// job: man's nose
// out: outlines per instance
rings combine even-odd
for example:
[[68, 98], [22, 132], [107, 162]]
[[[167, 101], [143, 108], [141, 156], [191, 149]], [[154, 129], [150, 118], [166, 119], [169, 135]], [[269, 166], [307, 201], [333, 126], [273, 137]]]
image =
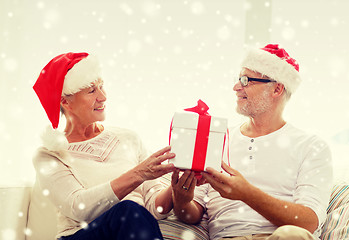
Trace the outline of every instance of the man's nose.
[[238, 91], [242, 89], [243, 88], [240, 82], [241, 81], [237, 81], [234, 85], [233, 89], [234, 91]]

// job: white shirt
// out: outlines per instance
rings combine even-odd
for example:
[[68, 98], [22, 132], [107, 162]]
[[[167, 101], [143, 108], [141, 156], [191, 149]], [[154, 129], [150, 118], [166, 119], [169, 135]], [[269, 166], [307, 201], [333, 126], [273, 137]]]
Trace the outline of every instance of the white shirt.
[[[58, 233], [57, 238], [70, 235], [76, 232], [120, 201], [116, 196], [111, 188], [110, 181], [116, 178], [137, 165], [146, 158], [148, 154], [137, 135], [130, 131], [125, 129], [115, 128], [107, 128], [96, 137], [86, 141], [81, 142], [71, 143], [66, 151], [62, 153], [58, 153], [49, 151], [45, 148], [40, 148], [33, 160], [34, 165], [41, 188], [47, 192], [50, 199], [57, 208], [58, 212]], [[163, 218], [167, 216], [159, 213], [155, 208], [155, 199], [157, 194], [164, 187], [156, 180], [152, 180], [145, 182], [122, 200], [128, 199], [132, 200], [144, 206], [157, 218]]]
[[[319, 229], [325, 220], [326, 216], [326, 209], [329, 200], [332, 184], [332, 165], [330, 149], [327, 144], [316, 136], [307, 134], [289, 124], [287, 124], [280, 129], [270, 134], [255, 138], [251, 138], [241, 134], [240, 126], [230, 129], [229, 147], [225, 147], [224, 161], [233, 168], [237, 170], [252, 184], [273, 197], [309, 207], [316, 213], [319, 221], [319, 227], [313, 236], [319, 236]], [[252, 234], [272, 233], [277, 227], [247, 205], [241, 201], [231, 200], [223, 198], [208, 184], [196, 188], [194, 200], [206, 209], [209, 219], [208, 227], [211, 239], [218, 239], [227, 236], [240, 236]]]

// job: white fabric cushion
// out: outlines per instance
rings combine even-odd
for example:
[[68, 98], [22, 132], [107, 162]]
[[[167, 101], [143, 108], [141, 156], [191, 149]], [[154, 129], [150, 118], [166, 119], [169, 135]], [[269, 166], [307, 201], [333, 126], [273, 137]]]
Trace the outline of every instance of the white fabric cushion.
[[30, 203], [28, 213], [28, 222], [27, 226], [29, 234], [27, 236], [26, 240], [54, 240], [57, 233], [57, 223], [56, 214], [57, 216], [56, 210], [54, 206], [47, 197], [49, 193], [44, 190], [41, 190], [40, 186], [37, 181], [36, 181], [32, 190]]
[[26, 231], [27, 213], [28, 207], [30, 199], [30, 193], [31, 187], [0, 187], [0, 239], [9, 240], [21, 240], [25, 238], [25, 233], [29, 233]]

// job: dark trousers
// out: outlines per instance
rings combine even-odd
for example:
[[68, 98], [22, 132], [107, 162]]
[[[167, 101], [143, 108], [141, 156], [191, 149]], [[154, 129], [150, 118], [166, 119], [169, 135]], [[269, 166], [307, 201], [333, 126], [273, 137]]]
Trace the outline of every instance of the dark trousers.
[[78, 231], [74, 234], [69, 236], [61, 237], [60, 240], [163, 240], [163, 238], [156, 219], [143, 207], [134, 202], [126, 200], [117, 204], [90, 223], [87, 227]]

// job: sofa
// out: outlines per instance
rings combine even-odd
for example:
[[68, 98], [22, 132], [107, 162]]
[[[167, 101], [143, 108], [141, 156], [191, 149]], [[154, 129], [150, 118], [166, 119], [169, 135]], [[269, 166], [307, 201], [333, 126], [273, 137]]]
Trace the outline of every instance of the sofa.
[[[47, 197], [50, 192], [42, 191], [36, 181], [32, 186], [22, 186], [0, 187], [0, 240], [46, 240], [55, 239], [56, 227], [56, 215], [54, 206], [49, 201]], [[322, 228], [321, 240], [334, 239], [340, 240], [349, 239], [349, 185], [345, 183], [337, 183], [333, 188], [329, 204], [327, 210], [327, 218]], [[167, 219], [159, 220], [159, 225], [165, 239], [172, 240], [208, 240], [207, 218], [205, 215], [199, 225], [187, 225], [178, 221], [174, 215], [170, 215]], [[160, 179], [164, 185], [168, 185], [170, 181], [170, 175], [166, 175]]]

